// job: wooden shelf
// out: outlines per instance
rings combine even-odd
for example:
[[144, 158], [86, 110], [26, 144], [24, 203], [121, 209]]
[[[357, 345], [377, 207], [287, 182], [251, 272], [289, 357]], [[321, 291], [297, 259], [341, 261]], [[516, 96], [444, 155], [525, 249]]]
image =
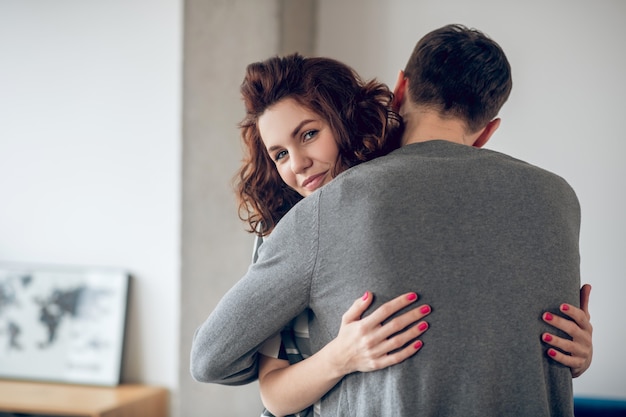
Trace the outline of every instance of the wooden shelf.
[[108, 417], [166, 417], [168, 413], [168, 393], [166, 388], [134, 384], [126, 384], [115, 387], [101, 387], [46, 383], [0, 380], [0, 413], [17, 413], [53, 416]]

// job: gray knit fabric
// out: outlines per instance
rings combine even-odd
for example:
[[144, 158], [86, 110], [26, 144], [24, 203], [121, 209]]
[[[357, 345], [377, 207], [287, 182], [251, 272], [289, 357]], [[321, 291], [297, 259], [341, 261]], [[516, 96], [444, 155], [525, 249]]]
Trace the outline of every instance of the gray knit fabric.
[[434, 308], [428, 319], [431, 328], [422, 337], [424, 345], [420, 353], [400, 364], [380, 371], [348, 375], [322, 399], [321, 416], [573, 416], [571, 370], [547, 358], [540, 336], [543, 331], [553, 331], [540, 320], [545, 309], [557, 313], [561, 301], [577, 305], [580, 284], [578, 248], [580, 209], [575, 193], [561, 177], [497, 152], [434, 140], [402, 147], [388, 156], [352, 168], [298, 204], [282, 220], [260, 249], [258, 260], [223, 299], [195, 334], [191, 357], [191, 374], [199, 381], [232, 384], [246, 383], [254, 379], [257, 347], [307, 307], [313, 311], [310, 332], [313, 353], [336, 337], [344, 311], [367, 289], [376, 295], [372, 309], [404, 292], [415, 291]]

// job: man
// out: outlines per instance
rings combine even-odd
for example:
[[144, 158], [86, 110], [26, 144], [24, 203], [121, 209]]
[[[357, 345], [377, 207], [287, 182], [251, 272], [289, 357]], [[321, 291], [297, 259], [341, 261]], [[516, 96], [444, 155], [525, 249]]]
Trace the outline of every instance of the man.
[[499, 153], [481, 149], [499, 126], [498, 112], [510, 93], [512, 83], [509, 64], [500, 47], [480, 32], [454, 25], [433, 31], [419, 41], [395, 87], [395, 103], [406, 124], [401, 150], [351, 169], [298, 204], [281, 221], [261, 249], [259, 260], [226, 296], [196, 334], [192, 351], [192, 376], [210, 383], [250, 371], [259, 345], [307, 307], [315, 313], [309, 329], [313, 351], [320, 349], [337, 334], [342, 314], [365, 287], [378, 296], [374, 307], [402, 293], [413, 291], [434, 308], [430, 320], [432, 330], [423, 336], [424, 346], [419, 355], [390, 368], [368, 374], [349, 374], [322, 399], [322, 415], [369, 416], [445, 415], [449, 416], [522, 415], [526, 416], [573, 415], [571, 374], [569, 368], [545, 359], [539, 334], [549, 329], [541, 320], [542, 312], [563, 302], [578, 305], [580, 208], [575, 193], [563, 179], [544, 170]]

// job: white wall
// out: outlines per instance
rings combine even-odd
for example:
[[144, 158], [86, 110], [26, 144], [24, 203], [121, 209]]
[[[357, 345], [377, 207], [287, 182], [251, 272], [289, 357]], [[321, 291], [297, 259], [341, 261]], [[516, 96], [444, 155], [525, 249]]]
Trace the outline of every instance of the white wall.
[[0, 260], [68, 265], [127, 267], [134, 277], [129, 315], [129, 326], [123, 381], [156, 384], [174, 388], [178, 379], [179, 256], [180, 188], [181, 0], [54, 0], [0, 0]]
[[257, 386], [228, 387], [192, 382], [189, 370], [189, 348], [194, 329], [203, 321], [222, 295], [242, 275], [249, 264], [253, 239], [238, 218], [230, 181], [240, 161], [240, 142], [236, 125], [244, 114], [238, 91], [247, 64], [277, 53], [279, 46], [279, 1], [219, 0], [56, 0], [0, 0], [0, 261], [126, 267], [134, 277], [122, 381], [163, 385], [171, 390], [171, 417], [201, 415], [213, 412], [223, 415], [259, 415], [261, 404]]
[[626, 330], [623, 297], [626, 293], [625, 216], [626, 143], [623, 132], [626, 55], [626, 1], [606, 0], [598, 2], [564, 0], [512, 2], [496, 0], [420, 1], [320, 0], [317, 53], [342, 59], [367, 78], [376, 77], [393, 86], [399, 69], [403, 68], [417, 40], [429, 31], [449, 23], [460, 23], [483, 30], [503, 46], [512, 65], [514, 83], [513, 92], [501, 115], [503, 123], [487, 147], [510, 154], [553, 171], [564, 177], [576, 190], [582, 206], [581, 254], [582, 281], [592, 283], [590, 310], [594, 327], [594, 357], [592, 367], [574, 383], [576, 395], [582, 395], [626, 398]]

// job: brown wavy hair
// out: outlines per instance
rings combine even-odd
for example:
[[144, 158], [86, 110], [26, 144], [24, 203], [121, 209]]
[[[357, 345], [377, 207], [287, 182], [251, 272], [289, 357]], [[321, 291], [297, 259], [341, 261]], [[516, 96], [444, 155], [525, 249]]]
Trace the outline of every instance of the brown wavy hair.
[[298, 54], [281, 56], [248, 65], [241, 88], [241, 92], [247, 114], [239, 125], [244, 146], [244, 158], [234, 180], [235, 190], [238, 200], [239, 217], [249, 225], [249, 231], [261, 236], [269, 234], [281, 218], [303, 197], [283, 182], [263, 143], [258, 128], [258, 119], [267, 109], [282, 99], [290, 98], [317, 114], [328, 123], [339, 148], [339, 156], [332, 173], [333, 177], [345, 170], [358, 164], [383, 155], [399, 146], [402, 123], [399, 115], [391, 109], [393, 94], [386, 85], [373, 80], [364, 82], [352, 68], [334, 59], [318, 57], [304, 57]]

